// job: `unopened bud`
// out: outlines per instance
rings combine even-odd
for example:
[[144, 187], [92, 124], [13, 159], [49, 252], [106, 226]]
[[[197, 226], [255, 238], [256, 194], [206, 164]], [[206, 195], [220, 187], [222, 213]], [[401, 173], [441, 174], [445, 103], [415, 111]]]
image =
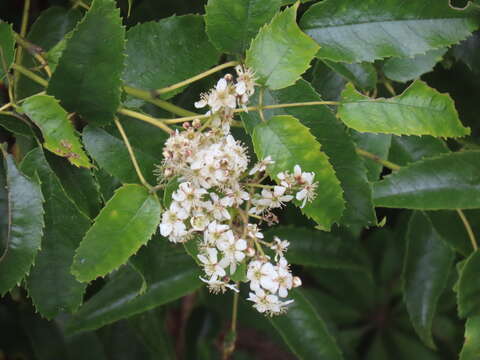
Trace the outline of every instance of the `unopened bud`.
[[200, 128], [201, 127], [201, 123], [200, 119], [196, 118], [198, 119], [194, 119], [192, 123], [192, 126], [196, 129]]
[[165, 177], [169, 177], [173, 175], [173, 173], [172, 169], [168, 168], [166, 168], [164, 172]]
[[255, 256], [255, 252], [256, 253], [254, 248], [250, 247], [249, 246], [246, 250], [246, 254], [248, 257], [252, 257]]
[[188, 122], [184, 122], [182, 125], [183, 128], [185, 129], [189, 129], [191, 126], [192, 125]]
[[231, 74], [227, 73], [224, 77], [224, 79], [228, 81], [232, 81], [233, 80], [233, 76]]
[[292, 284], [294, 288], [298, 287], [302, 285], [302, 283], [301, 279], [297, 276], [294, 276], [292, 280]]

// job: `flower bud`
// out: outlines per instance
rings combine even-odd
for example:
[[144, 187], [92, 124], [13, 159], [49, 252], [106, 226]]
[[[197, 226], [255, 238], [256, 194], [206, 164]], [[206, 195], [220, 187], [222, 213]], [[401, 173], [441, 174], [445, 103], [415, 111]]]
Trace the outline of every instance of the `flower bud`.
[[224, 79], [228, 81], [232, 81], [233, 80], [233, 76], [231, 74], [227, 73], [224, 77]]
[[294, 288], [298, 287], [302, 285], [302, 283], [301, 279], [297, 276], [295, 276], [292, 281], [293, 285]]
[[192, 125], [188, 122], [184, 122], [182, 125], [183, 128], [185, 129], [189, 129], [191, 126]]
[[196, 129], [200, 128], [201, 127], [201, 123], [200, 119], [196, 118], [198, 119], [194, 119], [192, 123], [192, 126]]
[[255, 256], [255, 252], [256, 253], [254, 248], [250, 247], [248, 247], [245, 252], [247, 253], [245, 254], [249, 257], [251, 257]]

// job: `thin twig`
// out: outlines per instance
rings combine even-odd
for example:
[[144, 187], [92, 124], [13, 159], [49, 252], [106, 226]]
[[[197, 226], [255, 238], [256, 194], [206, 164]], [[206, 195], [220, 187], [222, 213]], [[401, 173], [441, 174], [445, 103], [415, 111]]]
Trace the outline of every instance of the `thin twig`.
[[173, 130], [167, 126], [163, 120], [159, 119], [131, 110], [124, 108], [118, 108], [117, 112], [124, 115], [138, 119], [151, 124], [161, 129], [169, 134], [173, 134]]
[[473, 248], [475, 252], [476, 251], [478, 250], [478, 245], [476, 240], [475, 235], [467, 218], [461, 209], [456, 209], [457, 212], [459, 216], [462, 221], [467, 232]]
[[149, 191], [153, 188], [152, 187], [145, 179], [138, 164], [138, 162], [132, 148], [127, 136], [118, 118], [116, 117], [115, 116], [114, 120], [118, 130], [119, 131], [127, 149], [129, 153], [131, 160], [136, 172], [139, 179], [143, 186], [144, 185]]
[[237, 61], [230, 61], [223, 64], [217, 66], [199, 74], [188, 79], [182, 81], [173, 85], [163, 88], [152, 91], [153, 95], [158, 96], [172, 91], [187, 85], [202, 79], [212, 74], [222, 70], [229, 67], [234, 67], [240, 63]]
[[[20, 35], [23, 39], [26, 36], [28, 24], [29, 16], [30, 4], [30, 0], [25, 0], [23, 9], [21, 25], [20, 31]], [[21, 47], [17, 47], [16, 57], [15, 60], [15, 64], [20, 65], [21, 65], [22, 61], [23, 53], [23, 48]], [[20, 71], [14, 67], [14, 86], [16, 87], [18, 83]]]
[[40, 85], [44, 87], [48, 87], [48, 81], [39, 76], [26, 68], [22, 66], [17, 64], [13, 64], [12, 68], [18, 72], [24, 75], [32, 80], [36, 82]]
[[398, 170], [401, 168], [400, 166], [382, 158], [375, 154], [369, 152], [360, 148], [356, 148], [356, 152], [360, 155], [364, 157], [368, 158], [394, 171]]

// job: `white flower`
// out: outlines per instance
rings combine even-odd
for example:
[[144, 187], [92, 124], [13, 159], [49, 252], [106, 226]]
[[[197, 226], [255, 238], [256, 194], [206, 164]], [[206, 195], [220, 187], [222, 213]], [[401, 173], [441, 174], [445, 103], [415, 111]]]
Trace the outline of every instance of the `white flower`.
[[229, 236], [225, 233], [230, 229], [228, 225], [220, 224], [215, 221], [212, 221], [208, 226], [204, 233], [204, 243], [207, 245], [216, 245], [217, 242], [221, 240], [224, 236]]
[[244, 95], [250, 96], [254, 94], [255, 86], [255, 78], [254, 74], [252, 70], [247, 68], [240, 65], [237, 65], [235, 68], [237, 75], [236, 93], [239, 95]]
[[222, 277], [226, 275], [225, 271], [220, 265], [218, 261], [218, 251], [214, 248], [206, 248], [204, 253], [197, 255], [198, 258], [202, 264], [204, 268], [205, 273], [209, 276], [215, 276]]
[[201, 277], [200, 276], [200, 280], [204, 282], [208, 285], [210, 292], [216, 294], [220, 292], [224, 293], [227, 289], [227, 288], [232, 290], [238, 293], [240, 291], [236, 288], [235, 284], [231, 284], [224, 281], [218, 279], [216, 276], [212, 276], [209, 280], [205, 279]]
[[235, 91], [229, 83], [223, 77], [218, 81], [214, 90], [212, 90], [208, 97], [208, 104], [214, 113], [220, 110], [222, 107], [234, 109], [236, 108], [236, 100]]
[[172, 197], [174, 201], [181, 202], [183, 208], [190, 212], [191, 208], [199, 205], [201, 201], [202, 196], [208, 192], [202, 188], [194, 188], [190, 182], [182, 182], [179, 186], [177, 191], [172, 194]]
[[261, 193], [262, 198], [259, 202], [259, 204], [263, 205], [270, 208], [276, 208], [281, 207], [284, 203], [292, 200], [294, 196], [288, 195], [284, 195], [287, 189], [282, 186], [274, 186], [273, 192], [269, 191], [271, 190], [263, 189]]
[[283, 240], [283, 241], [276, 236], [273, 239], [275, 243], [269, 247], [275, 251], [275, 260], [279, 259], [278, 258], [278, 257], [282, 257], [285, 252], [290, 244], [289, 241], [285, 240]]
[[210, 193], [210, 196], [212, 200], [212, 211], [211, 211], [214, 218], [218, 221], [228, 220], [231, 219], [230, 213], [228, 212], [227, 207], [232, 205], [231, 204], [231, 199], [225, 197], [221, 199], [220, 199], [218, 195], [214, 193]]
[[274, 162], [271, 158], [271, 156], [267, 156], [267, 157], [260, 161], [249, 171], [249, 175], [252, 175], [258, 172], [262, 172], [266, 170], [267, 166], [271, 164], [274, 164]]
[[282, 257], [277, 265], [276, 269], [277, 273], [277, 277], [275, 280], [276, 283], [278, 283], [278, 295], [283, 298], [288, 296], [288, 290], [292, 289], [293, 283], [293, 278], [288, 266], [286, 259]]
[[247, 242], [242, 239], [235, 239], [232, 231], [231, 230], [226, 233], [227, 236], [222, 237], [217, 243], [217, 248], [223, 253], [224, 257], [228, 262], [230, 266], [230, 273], [232, 274], [236, 271], [236, 267], [237, 263], [242, 261], [245, 257], [245, 252], [244, 252], [247, 248]]
[[160, 231], [162, 236], [166, 236], [173, 235], [173, 237], [179, 237], [183, 236], [187, 234], [186, 227], [183, 221], [188, 217], [188, 213], [181, 207], [176, 202], [172, 202], [170, 206], [169, 210], [165, 211], [162, 216], [162, 220], [160, 224]]
[[250, 287], [253, 291], [257, 291], [263, 288], [272, 292], [273, 293], [277, 291], [278, 285], [274, 283], [274, 280], [277, 276], [276, 269], [271, 263], [263, 261], [255, 260], [250, 262], [247, 271], [247, 278], [250, 282]]
[[247, 300], [254, 302], [253, 307], [257, 309], [261, 313], [265, 313], [271, 316], [276, 315], [283, 313], [286, 309], [287, 305], [293, 302], [293, 300], [284, 301], [284, 302], [280, 301], [276, 295], [268, 294], [262, 290], [255, 293], [249, 293]]

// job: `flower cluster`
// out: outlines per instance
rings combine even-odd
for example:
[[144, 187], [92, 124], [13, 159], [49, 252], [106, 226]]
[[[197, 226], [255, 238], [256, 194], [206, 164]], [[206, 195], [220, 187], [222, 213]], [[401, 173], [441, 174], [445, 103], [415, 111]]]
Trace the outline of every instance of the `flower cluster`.
[[[258, 311], [272, 315], [282, 313], [293, 300], [286, 299], [291, 288], [301, 285], [301, 279], [293, 276], [284, 255], [289, 245], [288, 241], [276, 238], [271, 242], [266, 241], [258, 226], [263, 220], [273, 224], [276, 218], [271, 211], [296, 198], [304, 204], [314, 198], [317, 185], [314, 181], [314, 173], [302, 172], [300, 166], [294, 166], [293, 173], [283, 172], [277, 174], [279, 185], [269, 185], [261, 184], [266, 177], [265, 172], [275, 162], [269, 157], [261, 160], [248, 170], [249, 161], [245, 146], [234, 139], [230, 132], [230, 125], [236, 106], [246, 106], [255, 89], [254, 74], [248, 69], [238, 65], [236, 80], [229, 74], [219, 80], [214, 89], [202, 95], [195, 107], [209, 107], [207, 123], [202, 125], [199, 119], [184, 125], [185, 131], [178, 131], [171, 135], [163, 149], [164, 160], [160, 170], [161, 178], [178, 185], [173, 192], [168, 210], [163, 213], [160, 228], [161, 234], [173, 242], [195, 241], [198, 249], [198, 261], [205, 272], [201, 279], [207, 284], [212, 292], [224, 292], [228, 289], [238, 291], [238, 281], [248, 281], [250, 285], [249, 299]], [[265, 252], [262, 245], [267, 246]]]

